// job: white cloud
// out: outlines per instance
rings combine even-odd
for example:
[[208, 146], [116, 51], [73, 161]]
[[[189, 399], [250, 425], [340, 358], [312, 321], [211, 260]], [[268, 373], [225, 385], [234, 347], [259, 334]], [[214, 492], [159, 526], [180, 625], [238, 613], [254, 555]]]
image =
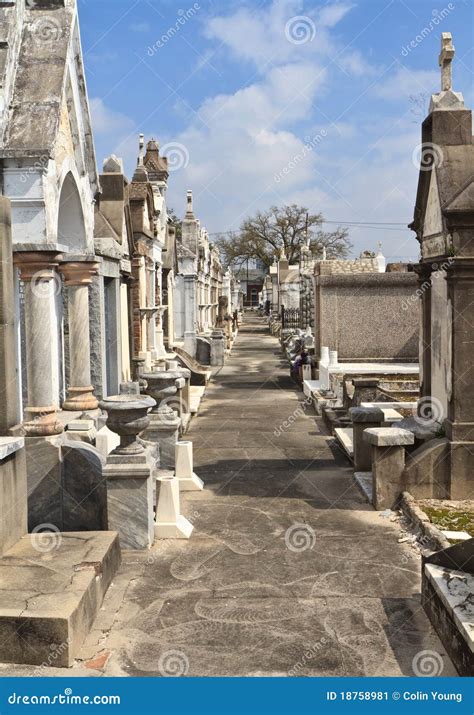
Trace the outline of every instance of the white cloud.
[[[99, 148], [105, 143], [107, 156], [114, 153], [123, 158], [126, 166], [132, 159], [134, 164], [137, 150], [135, 139], [139, 132], [133, 119], [122, 113], [114, 110], [107, 106], [101, 98], [97, 97], [90, 99], [89, 103], [93, 128], [96, 139], [96, 143]], [[100, 168], [105, 157], [99, 154], [97, 157], [99, 168]]]
[[[196, 214], [212, 232], [238, 228], [242, 220], [254, 211], [285, 202], [298, 202], [332, 220], [375, 221], [410, 221], [418, 173], [410, 160], [420, 130], [406, 106], [393, 108], [403, 117], [381, 117], [373, 113], [373, 102], [365, 109], [356, 103], [353, 111], [342, 114], [344, 121], [322, 124], [319, 108], [330, 114], [331, 103], [326, 101], [339, 65], [364, 87], [363, 79], [380, 70], [355, 48], [345, 52], [334, 37], [332, 28], [348, 14], [352, 6], [348, 3], [332, 3], [319, 11], [305, 11], [304, 4], [295, 0], [275, 0], [270, 6], [252, 11], [250, 7], [241, 7], [229, 15], [211, 18], [204, 32], [213, 41], [212, 50], [223, 44], [219, 52], [240, 62], [242, 71], [250, 64], [248, 84], [235, 91], [208, 97], [192, 112], [186, 103], [176, 100], [175, 108], [186, 125], [180, 132], [158, 137], [162, 146], [170, 141], [183, 143], [190, 155], [189, 166], [170, 174], [169, 202], [180, 215], [184, 212], [186, 189], [193, 188]], [[91, 101], [95, 129], [99, 136], [108, 138], [108, 149], [119, 153], [133, 167], [136, 157], [136, 136], [139, 130], [128, 116], [113, 111], [98, 98]], [[400, 67], [368, 92], [378, 94], [382, 110], [388, 105], [385, 99], [420, 93], [427, 86], [432, 91], [434, 73], [417, 71], [413, 73]], [[407, 232], [386, 232], [351, 228], [355, 252], [376, 246], [377, 240], [383, 240], [387, 256], [416, 255], [418, 242]], [[285, 25], [289, 18], [301, 14], [310, 16], [316, 24], [316, 40], [302, 45], [291, 44], [285, 36]], [[321, 138], [308, 150], [307, 136]], [[203, 59], [211, 58], [212, 53], [203, 51]]]
[[337, 3], [335, 4], [327, 5], [320, 10], [318, 17], [318, 24], [328, 27], [332, 27], [339, 23], [354, 6], [353, 4], [347, 3]]
[[134, 121], [129, 117], [121, 112], [117, 112], [108, 107], [100, 97], [90, 98], [90, 107], [95, 134], [103, 134], [107, 133], [114, 134], [126, 132], [130, 130], [134, 125]]
[[373, 91], [378, 96], [396, 102], [407, 99], [411, 95], [427, 94], [429, 96], [434, 92], [439, 91], [439, 72], [427, 70], [412, 70], [404, 66], [398, 66], [394, 72], [386, 75], [384, 79], [375, 85]]
[[[336, 25], [354, 7], [348, 3], [336, 3], [325, 6], [318, 12], [312, 9], [306, 9], [302, 0], [275, 0], [271, 5], [256, 9], [241, 7], [229, 15], [215, 17], [210, 20], [205, 31], [208, 38], [222, 43], [232, 54], [237, 59], [255, 64], [259, 72], [264, 73], [268, 64], [276, 65], [327, 57], [328, 59], [340, 49], [334, 39], [330, 37], [329, 29]], [[309, 41], [292, 42], [288, 34], [288, 23], [299, 17], [303, 23], [302, 35]]]

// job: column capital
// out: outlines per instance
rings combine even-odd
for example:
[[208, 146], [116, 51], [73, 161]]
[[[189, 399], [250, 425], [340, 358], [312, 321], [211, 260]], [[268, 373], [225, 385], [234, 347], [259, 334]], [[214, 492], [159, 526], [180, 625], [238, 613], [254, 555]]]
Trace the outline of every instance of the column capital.
[[91, 284], [93, 276], [97, 274], [99, 266], [99, 262], [89, 261], [75, 261], [71, 262], [64, 262], [59, 265], [59, 269], [65, 279], [65, 286], [78, 286]]
[[15, 252], [13, 256], [14, 264], [19, 268], [21, 280], [26, 282], [30, 282], [35, 279], [41, 278], [41, 280], [53, 280], [55, 275], [55, 268], [59, 267], [59, 262], [63, 255], [56, 251], [45, 251], [39, 250], [37, 251], [23, 251]]

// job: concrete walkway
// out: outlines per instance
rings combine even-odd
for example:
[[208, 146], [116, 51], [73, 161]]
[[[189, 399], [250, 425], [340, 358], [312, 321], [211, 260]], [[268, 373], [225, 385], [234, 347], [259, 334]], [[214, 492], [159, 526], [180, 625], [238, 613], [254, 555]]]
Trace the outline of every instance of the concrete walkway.
[[112, 652], [104, 671], [109, 675], [158, 675], [176, 670], [192, 676], [299, 675], [413, 675], [412, 660], [418, 652], [429, 649], [443, 656], [443, 675], [456, 674], [420, 605], [420, 562], [407, 545], [398, 543], [398, 526], [369, 508], [352, 481], [351, 469], [310, 409], [303, 405], [303, 394], [293, 385], [278, 345], [261, 319], [247, 315], [231, 356], [210, 387], [188, 435], [195, 445], [195, 471], [205, 480], [206, 490], [184, 496], [184, 511], [196, 527], [190, 542], [160, 542], [149, 555], [126, 554], [122, 571], [104, 603], [104, 623], [97, 623], [83, 657]]
[[[194, 676], [301, 675], [328, 676], [362, 676], [413, 675], [412, 658], [425, 649], [440, 654], [443, 676], [456, 674], [420, 605], [420, 561], [406, 544], [398, 543], [398, 526], [369, 507], [353, 483], [349, 466], [293, 384], [277, 343], [260, 318], [246, 316], [231, 357], [209, 388], [198, 416], [194, 419], [188, 436], [195, 444], [195, 469], [207, 484], [204, 492], [187, 494], [183, 500], [184, 511], [196, 527], [190, 541], [161, 541], [148, 553], [125, 553], [121, 570], [112, 585], [75, 669], [76, 675], [141, 675], [186, 674]], [[47, 669], [42, 674], [65, 674], [59, 670]]]

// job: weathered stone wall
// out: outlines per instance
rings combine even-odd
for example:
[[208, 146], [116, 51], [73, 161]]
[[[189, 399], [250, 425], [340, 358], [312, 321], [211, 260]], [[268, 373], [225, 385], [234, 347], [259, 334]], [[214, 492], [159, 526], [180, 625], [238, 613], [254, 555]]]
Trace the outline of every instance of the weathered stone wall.
[[300, 276], [300, 306], [301, 325], [303, 328], [314, 327], [314, 314], [315, 308], [314, 301], [313, 278], [314, 276], [302, 273]]
[[315, 270], [316, 275], [329, 275], [343, 273], [343, 274], [374, 273], [378, 273], [378, 263], [376, 258], [363, 258], [354, 260], [340, 259], [332, 259], [318, 262], [316, 265]]
[[361, 359], [395, 359], [418, 360], [419, 307], [416, 298], [417, 280], [415, 273], [364, 273], [349, 275], [320, 275], [315, 278], [315, 317], [316, 355], [320, 354], [321, 345], [338, 350], [339, 360]]

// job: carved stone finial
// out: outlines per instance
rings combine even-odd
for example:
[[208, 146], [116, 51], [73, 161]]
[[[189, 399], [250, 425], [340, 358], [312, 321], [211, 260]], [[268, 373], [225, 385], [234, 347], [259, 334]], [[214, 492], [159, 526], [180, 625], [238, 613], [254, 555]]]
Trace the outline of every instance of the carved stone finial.
[[114, 154], [112, 154], [104, 160], [103, 165], [103, 173], [124, 173], [123, 164], [122, 159], [118, 157]]

